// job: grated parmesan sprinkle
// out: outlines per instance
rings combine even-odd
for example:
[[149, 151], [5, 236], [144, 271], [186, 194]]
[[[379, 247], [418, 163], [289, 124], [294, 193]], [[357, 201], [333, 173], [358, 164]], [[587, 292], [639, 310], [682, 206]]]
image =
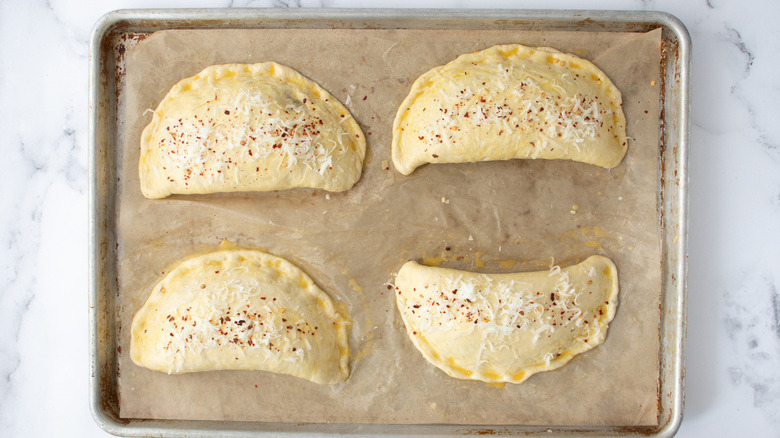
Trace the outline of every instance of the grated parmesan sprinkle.
[[[262, 96], [243, 92], [232, 98], [222, 98], [217, 94], [214, 99], [203, 104], [196, 115], [186, 118], [167, 117], [162, 120], [160, 130], [164, 133], [158, 142], [162, 153], [162, 165], [170, 171], [178, 169], [180, 176], [170, 177], [172, 181], [179, 178], [186, 186], [194, 176], [204, 177], [211, 182], [215, 180], [223, 181], [259, 178], [269, 170], [263, 160], [275, 157], [278, 162], [277, 169], [288, 169], [292, 172], [297, 166], [302, 165], [322, 175], [332, 170], [333, 153], [346, 151], [346, 147], [342, 137], [346, 132], [338, 126], [336, 141], [323, 138], [321, 130], [324, 124], [319, 104], [306, 99], [283, 106]], [[258, 166], [250, 166], [251, 173], [240, 167], [248, 161]]]
[[[169, 372], [180, 371], [188, 354], [200, 355], [205, 349], [228, 349], [235, 354], [242, 356], [253, 350], [270, 357], [298, 362], [303, 360], [307, 352], [311, 351], [316, 330], [305, 320], [286, 310], [276, 298], [264, 296], [259, 283], [253, 279], [237, 279], [233, 278], [212, 284], [190, 285], [197, 291], [192, 300], [166, 312], [160, 329], [166, 342], [159, 351], [167, 359]], [[251, 306], [250, 298], [264, 302], [262, 306]], [[225, 270], [220, 277], [226, 276], [232, 270]]]
[[[432, 124], [417, 125], [410, 135], [431, 146], [457, 144], [465, 124], [484, 129], [488, 129], [500, 136], [521, 135], [530, 138], [540, 138], [540, 144], [530, 143], [537, 153], [550, 144], [568, 149], [569, 145], [578, 151], [582, 143], [599, 137], [607, 119], [607, 107], [599, 104], [597, 97], [581, 94], [569, 95], [564, 88], [556, 84], [547, 83], [541, 84], [542, 80], [499, 64], [497, 71], [490, 83], [483, 82], [474, 90], [469, 86], [457, 83], [440, 73], [446, 80], [447, 87], [441, 87], [431, 106], [424, 109], [437, 114]], [[481, 141], [483, 137], [477, 136], [477, 141]]]
[[[536, 344], [541, 337], [548, 336], [560, 329], [578, 327], [589, 323], [589, 316], [577, 305], [577, 298], [582, 294], [573, 287], [567, 275], [557, 265], [550, 270], [549, 276], [556, 277], [556, 283], [552, 290], [536, 290], [531, 284], [517, 281], [496, 280], [487, 275], [478, 275], [467, 280], [459, 276], [447, 276], [440, 280], [422, 284], [423, 291], [405, 291], [407, 313], [414, 321], [412, 325], [424, 332], [443, 331], [453, 331], [460, 335], [468, 335], [478, 326], [488, 334], [507, 336], [517, 331], [524, 331], [532, 334], [532, 343]], [[401, 294], [400, 288], [396, 285], [396, 290]], [[582, 338], [587, 338], [587, 333]]]

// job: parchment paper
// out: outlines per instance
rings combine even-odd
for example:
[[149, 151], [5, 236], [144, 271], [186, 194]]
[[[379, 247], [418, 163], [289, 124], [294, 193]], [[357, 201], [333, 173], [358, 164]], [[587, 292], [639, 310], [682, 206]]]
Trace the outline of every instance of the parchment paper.
[[[646, 34], [485, 30], [388, 30], [261, 29], [255, 30], [179, 30], [155, 32], [131, 51], [127, 59], [124, 143], [121, 153], [119, 206], [120, 402], [122, 418], [236, 420], [300, 422], [580, 425], [657, 425], [660, 275], [659, 232], [656, 205], [660, 76], [660, 29]], [[368, 137], [368, 153], [362, 178], [352, 190], [334, 194], [308, 189], [258, 193], [175, 196], [162, 200], [145, 200], [140, 193], [137, 171], [140, 133], [152, 116], [144, 111], [155, 107], [174, 83], [212, 64], [274, 60], [292, 67], [323, 86], [348, 106]], [[604, 70], [623, 93], [630, 145], [624, 163], [612, 170], [566, 161], [524, 160], [458, 165], [426, 165], [407, 177], [393, 170], [390, 158], [391, 127], [396, 110], [417, 76], [466, 52], [513, 42], [534, 46], [549, 46], [587, 58]], [[352, 373], [346, 383], [328, 386], [265, 372], [227, 371], [172, 375], [146, 370], [133, 364], [129, 357], [129, 324], [156, 282], [170, 266], [192, 253], [217, 249], [222, 240], [283, 256], [310, 274], [320, 287], [346, 306], [354, 323], [351, 333]], [[426, 362], [409, 341], [387, 284], [403, 262], [410, 259], [488, 273], [548, 269], [552, 260], [564, 267], [594, 254], [610, 256], [619, 268], [620, 304], [605, 343], [555, 371], [537, 374], [523, 384], [498, 387], [479, 382], [455, 380]]]

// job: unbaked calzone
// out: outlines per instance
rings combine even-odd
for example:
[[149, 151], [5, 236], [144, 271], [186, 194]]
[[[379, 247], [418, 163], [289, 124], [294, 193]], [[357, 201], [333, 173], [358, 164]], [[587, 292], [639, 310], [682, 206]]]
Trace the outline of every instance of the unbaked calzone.
[[147, 301], [134, 317], [131, 328], [131, 358], [136, 364], [150, 369], [174, 374], [210, 370], [262, 370], [292, 375], [319, 383], [336, 383], [346, 380], [349, 374], [348, 320], [337, 310], [332, 299], [301, 270], [284, 259], [254, 250], [221, 250], [190, 258], [180, 263], [155, 285]]
[[272, 62], [254, 64], [231, 64], [210, 66], [195, 76], [181, 80], [172, 88], [152, 114], [152, 120], [142, 133], [139, 172], [142, 194], [148, 198], [163, 198], [171, 194], [186, 194], [243, 191], [264, 191], [303, 187], [319, 188], [331, 191], [344, 191], [353, 186], [361, 176], [366, 144], [362, 131], [347, 109], [326, 90], [291, 68]]
[[495, 46], [478, 52], [465, 54], [445, 65], [436, 67], [425, 73], [414, 82], [408, 95], [399, 108], [393, 125], [392, 158], [397, 171], [407, 175], [424, 163], [458, 163], [521, 158], [568, 159], [610, 168], [617, 166], [626, 154], [627, 144], [621, 93], [608, 77], [590, 61], [549, 48], [532, 48], [516, 44]]
[[535, 373], [560, 368], [575, 356], [602, 343], [606, 337], [608, 325], [615, 315], [618, 295], [618, 280], [616, 267], [610, 259], [602, 256], [592, 256], [578, 264], [562, 269], [557, 266], [548, 271], [502, 274], [484, 274], [420, 265], [413, 261], [405, 263], [398, 273], [395, 283], [397, 304], [410, 339], [426, 360], [453, 377], [491, 382], [521, 383]]

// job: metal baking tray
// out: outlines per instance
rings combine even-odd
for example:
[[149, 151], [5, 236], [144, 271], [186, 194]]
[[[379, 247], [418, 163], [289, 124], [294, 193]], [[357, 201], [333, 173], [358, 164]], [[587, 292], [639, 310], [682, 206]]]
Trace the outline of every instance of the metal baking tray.
[[[176, 10], [126, 10], [111, 12], [99, 20], [92, 31], [90, 51], [89, 131], [90, 151], [89, 219], [90, 229], [90, 409], [97, 424], [109, 433], [127, 436], [188, 436], [371, 435], [454, 436], [484, 434], [560, 437], [579, 436], [674, 436], [681, 422], [684, 402], [684, 355], [686, 320], [687, 243], [687, 179], [690, 69], [690, 38], [684, 24], [667, 13], [642, 11], [464, 10], [338, 9], [180, 9]], [[215, 28], [426, 29], [463, 29], [643, 32], [662, 28], [662, 105], [659, 123], [659, 177], [657, 186], [658, 224], [661, 231], [662, 281], [658, 400], [659, 414], [657, 427], [587, 427], [507, 426], [324, 424], [314, 424], [134, 419], [120, 418], [118, 394], [118, 307], [116, 201], [115, 196], [119, 178], [116, 169], [116, 152], [122, 133], [116, 126], [124, 102], [123, 89], [126, 50], [152, 32], [165, 29], [210, 29]]]

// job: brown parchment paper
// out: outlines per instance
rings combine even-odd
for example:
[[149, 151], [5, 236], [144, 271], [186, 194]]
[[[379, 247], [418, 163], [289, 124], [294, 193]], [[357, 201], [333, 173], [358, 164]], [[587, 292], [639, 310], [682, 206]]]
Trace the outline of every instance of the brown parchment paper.
[[[120, 408], [122, 418], [233, 420], [297, 422], [576, 425], [657, 425], [660, 277], [659, 226], [656, 209], [660, 75], [660, 30], [647, 33], [542, 32], [494, 30], [390, 30], [258, 29], [250, 30], [173, 30], [154, 33], [127, 54], [126, 107], [120, 123], [125, 139], [120, 152], [119, 227]], [[348, 192], [336, 193], [307, 189], [260, 193], [175, 196], [161, 200], [146, 200], [140, 193], [137, 171], [140, 133], [152, 116], [145, 110], [156, 107], [172, 85], [212, 64], [274, 60], [292, 67], [322, 85], [349, 108], [368, 137], [368, 152], [362, 179]], [[393, 169], [390, 157], [391, 127], [397, 108], [417, 76], [466, 52], [514, 42], [534, 46], [550, 46], [589, 59], [605, 71], [623, 93], [630, 145], [624, 163], [612, 170], [566, 161], [524, 160], [458, 165], [427, 165], [404, 177]], [[217, 249], [222, 240], [283, 256], [307, 272], [327, 293], [346, 306], [354, 323], [350, 335], [352, 376], [343, 384], [321, 386], [301, 379], [264, 372], [228, 371], [168, 375], [138, 367], [129, 358], [129, 328], [133, 315], [145, 301], [154, 283], [175, 263], [193, 253]], [[578, 357], [559, 370], [538, 374], [521, 385], [492, 386], [481, 382], [455, 380], [426, 362], [409, 341], [387, 284], [403, 262], [412, 258], [431, 264], [487, 272], [526, 271], [573, 264], [595, 253], [611, 257], [619, 268], [620, 303], [604, 344]]]

